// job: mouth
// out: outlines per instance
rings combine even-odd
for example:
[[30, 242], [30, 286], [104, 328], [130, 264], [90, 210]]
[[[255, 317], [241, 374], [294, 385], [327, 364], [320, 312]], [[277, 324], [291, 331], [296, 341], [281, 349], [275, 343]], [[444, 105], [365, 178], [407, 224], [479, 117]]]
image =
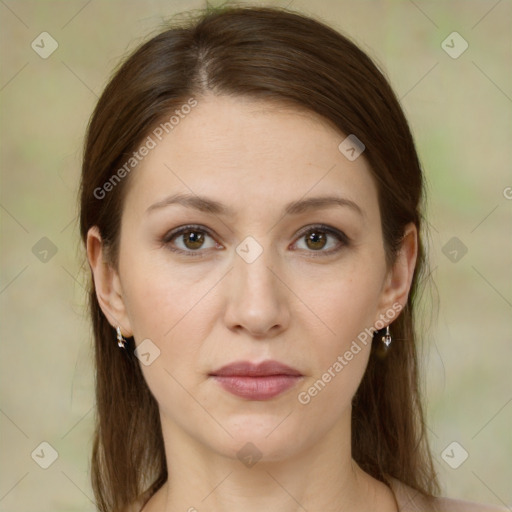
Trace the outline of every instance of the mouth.
[[298, 382], [302, 380], [303, 376], [299, 371], [276, 361], [269, 360], [259, 364], [255, 364], [247, 361], [241, 361], [229, 364], [209, 374], [223, 389], [236, 396], [250, 400], [256, 400], [258, 401], [269, 400], [281, 394], [295, 386]]

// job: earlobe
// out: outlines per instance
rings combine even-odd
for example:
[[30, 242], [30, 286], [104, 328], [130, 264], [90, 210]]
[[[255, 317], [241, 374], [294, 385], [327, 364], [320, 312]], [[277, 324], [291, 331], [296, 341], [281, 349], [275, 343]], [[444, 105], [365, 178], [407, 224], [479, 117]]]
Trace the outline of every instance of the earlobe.
[[130, 323], [127, 315], [120, 281], [118, 273], [109, 262], [106, 261], [105, 249], [103, 245], [101, 235], [97, 226], [93, 226], [88, 231], [86, 244], [87, 250], [87, 256], [93, 277], [97, 299], [102, 310], [111, 325], [115, 328], [120, 327], [124, 337], [129, 337], [133, 335]]
[[411, 222], [405, 227], [400, 249], [397, 254], [393, 267], [389, 269], [382, 294], [381, 308], [381, 314], [391, 309], [396, 310], [400, 305], [399, 310], [403, 309], [407, 302], [417, 261], [418, 249], [418, 235], [416, 226]]

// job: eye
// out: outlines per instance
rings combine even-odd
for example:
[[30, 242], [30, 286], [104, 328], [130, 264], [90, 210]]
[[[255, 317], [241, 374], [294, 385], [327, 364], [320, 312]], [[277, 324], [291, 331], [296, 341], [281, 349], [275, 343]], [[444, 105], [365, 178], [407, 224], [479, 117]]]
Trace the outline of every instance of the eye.
[[[215, 241], [209, 231], [200, 226], [189, 225], [174, 230], [166, 235], [165, 236], [162, 241], [174, 252], [185, 254], [188, 256], [202, 256], [200, 249], [222, 248], [222, 246]], [[205, 244], [209, 238], [211, 241]]]
[[303, 231], [298, 240], [299, 241], [305, 240], [304, 246], [298, 248], [311, 252], [319, 252], [318, 256], [331, 254], [337, 252], [349, 244], [349, 239], [344, 233], [334, 228], [322, 225], [308, 227], [306, 231]]
[[[165, 235], [162, 241], [171, 251], [193, 257], [200, 257], [204, 255], [205, 250], [215, 248], [220, 249], [224, 248], [221, 244], [217, 243], [213, 236], [207, 228], [196, 225], [188, 225], [176, 229]], [[309, 227], [300, 234], [297, 242], [295, 242], [294, 246], [300, 245], [299, 242], [304, 240], [304, 246], [298, 248], [305, 251], [319, 254], [309, 254], [315, 256], [326, 256], [339, 251], [344, 247], [349, 245], [349, 239], [344, 233], [332, 227], [321, 225]]]

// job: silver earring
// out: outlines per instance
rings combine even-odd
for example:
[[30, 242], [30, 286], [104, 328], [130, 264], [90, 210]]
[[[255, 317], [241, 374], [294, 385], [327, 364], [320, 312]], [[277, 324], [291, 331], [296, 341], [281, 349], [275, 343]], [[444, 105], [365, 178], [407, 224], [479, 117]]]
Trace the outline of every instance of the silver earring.
[[126, 347], [126, 340], [123, 338], [120, 327], [118, 325], [116, 329], [117, 335], [117, 342], [119, 347], [125, 349]]
[[390, 333], [390, 329], [389, 324], [386, 328], [386, 332], [384, 336], [382, 336], [382, 341], [385, 346], [386, 350], [390, 345], [392, 341], [392, 338]]

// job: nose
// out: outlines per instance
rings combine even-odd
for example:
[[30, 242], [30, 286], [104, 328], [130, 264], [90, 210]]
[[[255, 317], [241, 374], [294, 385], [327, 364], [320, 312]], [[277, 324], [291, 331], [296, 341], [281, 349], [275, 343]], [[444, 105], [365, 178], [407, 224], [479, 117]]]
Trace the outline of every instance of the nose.
[[288, 290], [275, 266], [273, 267], [270, 255], [264, 250], [255, 261], [249, 263], [237, 254], [234, 257], [234, 268], [229, 274], [226, 289], [226, 295], [227, 305], [225, 311], [225, 323], [231, 330], [240, 331], [245, 331], [255, 338], [273, 338], [287, 328], [290, 320], [290, 312], [288, 302]]

